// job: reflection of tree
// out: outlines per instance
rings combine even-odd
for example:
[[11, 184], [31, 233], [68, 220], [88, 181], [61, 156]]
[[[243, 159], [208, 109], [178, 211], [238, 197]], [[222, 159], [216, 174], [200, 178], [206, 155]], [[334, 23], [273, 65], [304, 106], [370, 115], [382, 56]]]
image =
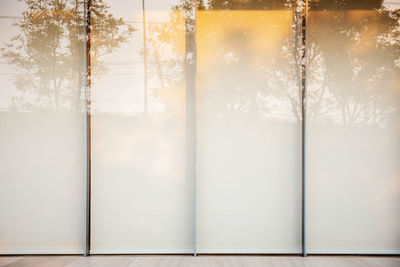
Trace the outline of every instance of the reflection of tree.
[[317, 1], [310, 0], [313, 9], [318, 10], [324, 9], [329, 10], [343, 10], [358, 9], [362, 9], [371, 10], [380, 8], [382, 6], [383, 0], [338, 0], [334, 1], [330, 0], [315, 0]]
[[[347, 125], [362, 124], [375, 124], [382, 125], [399, 114], [398, 100], [399, 94], [395, 83], [399, 81], [400, 49], [400, 28], [399, 24], [400, 10], [390, 11], [382, 7], [382, 0], [357, 1], [344, 0], [338, 1], [311, 1], [311, 8], [308, 20], [308, 43], [307, 47], [308, 63], [307, 89], [308, 103], [308, 118], [312, 121], [328, 121]], [[258, 54], [259, 61], [254, 59], [254, 55], [263, 51], [247, 51], [252, 38], [260, 38], [252, 35], [239, 25], [232, 25], [229, 31], [221, 32], [220, 24], [206, 34], [209, 43], [218, 38], [225, 40], [217, 49], [207, 67], [207, 81], [213, 81], [212, 90], [207, 94], [206, 105], [219, 105], [218, 110], [228, 113], [235, 112], [272, 116], [277, 105], [285, 105], [293, 118], [297, 121], [301, 121], [301, 54], [304, 49], [301, 45], [301, 10], [294, 11], [301, 1], [235, 1], [210, 0], [198, 2], [198, 9], [207, 12], [213, 10], [293, 10], [292, 31], [282, 41], [272, 40], [280, 43], [280, 49], [274, 56], [262, 61], [264, 55]], [[184, 54], [182, 40], [173, 37], [178, 29], [184, 31], [182, 22], [177, 23], [182, 17], [171, 11], [170, 20], [164, 23], [150, 26], [152, 64], [160, 84], [158, 92], [165, 95], [171, 94], [172, 88], [182, 91], [183, 75], [174, 75], [184, 69]], [[192, 7], [190, 0], [183, 0], [174, 8], [186, 14]], [[219, 23], [229, 23], [228, 16], [234, 16], [227, 11], [225, 20]]]
[[[389, 11], [383, 8], [381, 0], [357, 1], [322, 1], [312, 1], [311, 12], [308, 23], [308, 75], [307, 80], [309, 109], [308, 118], [312, 120], [322, 119], [343, 124], [385, 124], [399, 114], [398, 102], [399, 94], [395, 83], [399, 81], [399, 59], [400, 55], [399, 46], [400, 41], [399, 10]], [[293, 15], [293, 21], [294, 31], [281, 46], [281, 50], [272, 67], [266, 67], [266, 87], [270, 96], [275, 96], [286, 103], [297, 120], [301, 119], [300, 114], [299, 85], [301, 70], [301, 60], [300, 56], [302, 48], [296, 37], [299, 27], [299, 16]], [[227, 1], [225, 6], [245, 5], [243, 1]], [[246, 1], [250, 3], [245, 9], [250, 9], [256, 6], [250, 1]], [[221, 3], [218, 8], [224, 8]]]
[[206, 1], [200, 1], [201, 5], [209, 8], [207, 9], [219, 10], [223, 9], [228, 10], [260, 10], [277, 9], [281, 9], [289, 7], [291, 3], [296, 1], [290, 0], [274, 0], [270, 1], [250, 0], [210, 0]]
[[[82, 94], [85, 75], [84, 58], [84, 0], [45, 0], [41, 1], [31, 0], [24, 0], [27, 9], [22, 12], [23, 18], [15, 24], [18, 28], [19, 34], [12, 38], [1, 51], [3, 56], [18, 69], [19, 73], [15, 81], [16, 88], [21, 92], [17, 100], [17, 105], [25, 110], [33, 110], [40, 109], [66, 112], [74, 110], [79, 111], [83, 103]], [[109, 12], [109, 7], [102, 0], [94, 1], [90, 8], [91, 14], [91, 53], [93, 69], [91, 73], [102, 72], [106, 70], [99, 58], [103, 55], [109, 53], [126, 41], [128, 35], [133, 32], [133, 28], [128, 26], [126, 30], [122, 30], [122, 26], [126, 25], [122, 19], [116, 19]]]
[[183, 77], [184, 68], [185, 46], [184, 48], [185, 19], [184, 14], [178, 10], [170, 11], [168, 21], [164, 22], [158, 22], [152, 21], [148, 23], [148, 32], [147, 36], [148, 48], [148, 58], [150, 71], [153, 75], [149, 77], [156, 84], [156, 88], [153, 88], [152, 92], [163, 99], [167, 106], [169, 112], [178, 113], [182, 113], [184, 100], [184, 75]]
[[[296, 2], [283, 0], [271, 1], [225, 1], [211, 0], [204, 4], [206, 10], [216, 10], [215, 14], [222, 11], [233, 11], [224, 13], [225, 19], [221, 18], [220, 25], [216, 25], [215, 29], [207, 29], [211, 32], [202, 33], [204, 38], [212, 40], [219, 39], [221, 43], [214, 55], [214, 57], [207, 67], [206, 76], [201, 80], [214, 81], [213, 83], [207, 82], [206, 87], [213, 87], [208, 94], [207, 105], [212, 106], [218, 106], [217, 110], [225, 115], [239, 113], [246, 116], [254, 118], [262, 117], [273, 118], [275, 113], [282, 113], [273, 119], [279, 119], [285, 115], [281, 107], [285, 105], [284, 109], [289, 109], [296, 119], [301, 120], [299, 94], [300, 68], [295, 66], [300, 63], [300, 58], [295, 58], [298, 40], [292, 38], [289, 12], [295, 7]], [[266, 42], [264, 46], [256, 46], [260, 42]], [[259, 16], [258, 20], [251, 20], [253, 16]], [[279, 12], [270, 12], [266, 10], [274, 10]], [[296, 27], [292, 27], [294, 30], [293, 35], [296, 31]], [[279, 53], [279, 48], [282, 48], [282, 53]], [[246, 21], [253, 21], [251, 25]], [[253, 11], [259, 11], [256, 15]]]
[[[192, 51], [185, 50], [185, 40], [176, 37], [182, 34], [190, 32], [194, 29], [195, 23], [193, 13], [194, 1], [190, 0], [183, 0], [173, 7], [169, 15], [169, 20], [163, 23], [150, 22], [148, 28], [148, 33], [147, 40], [149, 43], [148, 49], [149, 61], [149, 67], [152, 68], [153, 79], [158, 81], [158, 89], [152, 90], [164, 99], [164, 103], [168, 103], [169, 108], [178, 108], [182, 111], [183, 105], [185, 80], [183, 74], [185, 67], [185, 57], [190, 60]], [[226, 71], [227, 74], [241, 70], [242, 74], [242, 78], [235, 76], [230, 79], [224, 79], [224, 81], [228, 81], [233, 87], [237, 88], [236, 93], [241, 95], [230, 94], [231, 98], [228, 95], [225, 102], [228, 109], [232, 110], [236, 109], [240, 110], [259, 109], [256, 106], [261, 104], [256, 93], [249, 99], [244, 99], [249, 88], [245, 78], [251, 75], [260, 81], [260, 86], [263, 81], [262, 77], [264, 74], [260, 72], [253, 75], [253, 67], [245, 68], [241, 65], [230, 62], [224, 65], [227, 68], [231, 68], [231, 71]], [[197, 5], [198, 9], [220, 9], [225, 1], [197, 1]], [[271, 4], [264, 1], [261, 5], [266, 8], [278, 5], [282, 6], [289, 1], [275, 1]], [[238, 36], [233, 34], [230, 38], [235, 42], [234, 38], [238, 37], [240, 42], [245, 42], [246, 37], [240, 35]], [[249, 9], [260, 9], [260, 1], [252, 1], [254, 2]], [[232, 46], [237, 53], [241, 53], [243, 47], [237, 46]], [[229, 8], [238, 8], [241, 6], [233, 1]], [[216, 60], [220, 63], [225, 60], [229, 60], [225, 56]], [[224, 93], [219, 91], [214, 93], [219, 94]], [[224, 51], [228, 53], [233, 51]], [[243, 54], [241, 57], [246, 58]], [[240, 108], [236, 107], [240, 104]]]
[[[365, 124], [374, 124], [383, 125], [399, 112], [397, 103], [399, 96], [393, 81], [398, 81], [399, 69], [396, 63], [400, 55], [399, 46], [399, 18], [400, 10], [394, 11], [389, 11], [382, 8], [378, 10], [350, 10], [338, 9], [334, 11], [311, 11], [309, 25], [309, 49], [319, 48], [318, 57], [313, 59], [309, 59], [309, 96], [311, 119], [317, 120], [321, 118], [346, 125]], [[370, 5], [377, 5], [377, 1], [370, 1]]]

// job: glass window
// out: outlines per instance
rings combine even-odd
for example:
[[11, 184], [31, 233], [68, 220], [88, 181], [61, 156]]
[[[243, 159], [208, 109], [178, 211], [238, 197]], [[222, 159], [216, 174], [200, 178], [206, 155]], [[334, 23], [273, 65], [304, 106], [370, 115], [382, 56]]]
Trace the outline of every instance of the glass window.
[[84, 246], [84, 210], [85, 156], [84, 87], [85, 73], [83, 60], [84, 48], [84, 32], [83, 7], [81, 2], [69, 1], [16, 1], [6, 0], [0, 2], [0, 56], [0, 215], [0, 254], [45, 253], [43, 254], [82, 253]]
[[297, 18], [293, 7], [285, 5], [285, 1], [212, 1], [203, 6], [199, 5], [197, 16], [197, 139], [198, 252], [206, 253], [299, 253], [301, 249], [301, 104], [300, 99], [301, 72], [296, 35], [300, 34], [296, 26]]
[[312, 1], [308, 25], [308, 148], [307, 215], [308, 251], [312, 253], [398, 253], [400, 246], [400, 214], [399, 210], [400, 196], [400, 137], [399, 118], [400, 112], [399, 18], [399, 3], [386, 1], [335, 1]]

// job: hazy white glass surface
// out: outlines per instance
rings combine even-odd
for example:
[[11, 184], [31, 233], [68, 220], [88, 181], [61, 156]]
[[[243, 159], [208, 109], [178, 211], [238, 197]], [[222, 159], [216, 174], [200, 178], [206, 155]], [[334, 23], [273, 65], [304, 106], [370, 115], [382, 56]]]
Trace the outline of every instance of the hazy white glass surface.
[[229, 10], [216, 4], [197, 11], [197, 211], [197, 247], [199, 253], [297, 253], [301, 251], [301, 141], [298, 61], [295, 57], [296, 47], [292, 30], [293, 12], [282, 7], [268, 6], [267, 1], [249, 4], [232, 1]]
[[[176, 3], [171, 1], [145, 1], [147, 60], [147, 88], [145, 88], [145, 76], [142, 1], [132, 1], [115, 0], [106, 2], [111, 6], [110, 11], [116, 18], [123, 18], [123, 23], [119, 26], [124, 41], [106, 54], [92, 58], [95, 70], [92, 89], [92, 253], [193, 253], [193, 176], [187, 177], [186, 173], [185, 82], [184, 69], [185, 47], [185, 24], [184, 13], [181, 9], [171, 10]], [[128, 26], [134, 27], [130, 35]], [[102, 70], [99, 65], [107, 69]]]
[[400, 253], [400, 101], [399, 22], [394, 15], [400, 4], [397, 0], [383, 3], [389, 9], [382, 9], [379, 1], [345, 1], [340, 5], [321, 1], [320, 5], [312, 5], [308, 22], [308, 52], [309, 56], [308, 81], [308, 102], [307, 211], [307, 249], [309, 253]]
[[0, 254], [59, 253], [82, 253], [84, 246], [84, 184], [85, 178], [84, 143], [83, 84], [84, 71], [82, 57], [83, 51], [83, 9], [81, 5], [53, 6], [54, 1], [42, 1], [41, 6], [28, 6], [24, 2], [3, 0], [0, 5], [0, 167]]

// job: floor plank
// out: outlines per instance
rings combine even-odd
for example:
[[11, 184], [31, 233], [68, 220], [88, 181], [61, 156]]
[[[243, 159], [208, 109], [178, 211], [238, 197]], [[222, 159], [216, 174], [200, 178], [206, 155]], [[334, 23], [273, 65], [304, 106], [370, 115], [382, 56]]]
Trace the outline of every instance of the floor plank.
[[73, 267], [89, 266], [104, 267], [126, 266], [141, 267], [224, 267], [287, 267], [383, 267], [400, 267], [400, 257], [383, 257], [353, 256], [310, 256], [306, 258], [294, 256], [287, 257], [283, 256], [200, 256], [196, 257], [188, 256], [92, 256], [88, 257], [78, 256], [26, 256], [22, 257], [6, 256], [0, 257], [0, 266], [15, 267], [26, 266], [39, 267], [56, 267], [60, 266]]

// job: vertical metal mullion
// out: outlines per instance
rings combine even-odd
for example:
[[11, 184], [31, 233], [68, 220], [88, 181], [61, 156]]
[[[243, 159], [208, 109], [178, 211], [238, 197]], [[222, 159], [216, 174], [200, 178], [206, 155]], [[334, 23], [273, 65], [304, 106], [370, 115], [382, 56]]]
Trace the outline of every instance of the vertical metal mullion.
[[146, 26], [145, 6], [145, 0], [142, 0], [142, 18], [143, 42], [143, 49], [144, 71], [144, 115], [147, 115], [148, 111], [148, 87], [147, 82], [148, 84], [147, 73], [147, 45]]
[[197, 1], [194, 1], [192, 5], [187, 8], [183, 7], [185, 14], [185, 85], [186, 95], [185, 99], [186, 115], [186, 136], [187, 154], [186, 161], [187, 159], [186, 168], [187, 170], [186, 175], [187, 179], [193, 180], [193, 237], [194, 241], [193, 248], [193, 255], [197, 256], [197, 194], [196, 163], [196, 89], [196, 68], [197, 64], [196, 39], [196, 23]]
[[302, 132], [302, 196], [302, 256], [305, 257], [307, 256], [306, 243], [306, 155], [307, 141], [306, 137], [307, 131], [306, 132], [307, 112], [307, 27], [308, 5], [308, 0], [304, 0], [303, 6], [302, 17], [301, 29], [302, 47], [302, 81], [301, 96]]
[[194, 114], [193, 118], [194, 122], [194, 171], [193, 169], [194, 176], [193, 181], [194, 179], [194, 187], [193, 185], [194, 191], [194, 256], [197, 256], [197, 107], [196, 86], [197, 64], [197, 41], [196, 37], [197, 33], [197, 29], [196, 25], [197, 21], [197, 0], [195, 0], [194, 10], [193, 29], [193, 40], [194, 52], [193, 61], [194, 59], [193, 73], [194, 79], [193, 77], [194, 97]]
[[85, 124], [85, 137], [86, 151], [85, 155], [86, 163], [85, 167], [86, 169], [86, 177], [85, 200], [85, 256], [90, 256], [91, 227], [91, 108], [90, 110], [91, 102], [90, 98], [91, 78], [91, 69], [90, 46], [90, 16], [91, 0], [84, 0], [84, 36], [85, 48], [84, 52], [85, 76], [84, 96]]

